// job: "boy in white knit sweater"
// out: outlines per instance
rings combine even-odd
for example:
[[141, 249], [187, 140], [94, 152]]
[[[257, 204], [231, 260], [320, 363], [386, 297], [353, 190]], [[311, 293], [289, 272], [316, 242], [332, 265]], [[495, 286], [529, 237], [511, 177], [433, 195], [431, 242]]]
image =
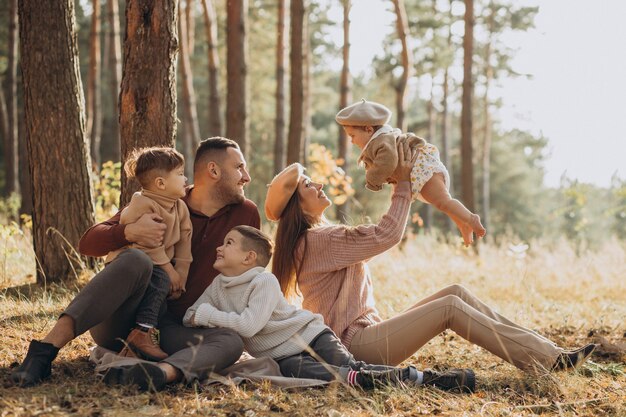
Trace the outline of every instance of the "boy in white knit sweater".
[[217, 257], [213, 267], [220, 273], [202, 295], [187, 311], [182, 322], [187, 326], [230, 328], [238, 332], [243, 339], [246, 350], [255, 357], [270, 357], [276, 360], [284, 376], [317, 379], [328, 381], [338, 380], [364, 388], [372, 388], [378, 384], [426, 384], [449, 390], [473, 391], [475, 386], [474, 373], [468, 369], [456, 369], [441, 373], [429, 370], [421, 372], [411, 366], [404, 368], [368, 364], [356, 361], [330, 329], [324, 324], [322, 316], [294, 307], [283, 297], [277, 277], [264, 270], [272, 255], [273, 245], [271, 239], [257, 229], [249, 226], [237, 226], [226, 235], [223, 245], [217, 248]]

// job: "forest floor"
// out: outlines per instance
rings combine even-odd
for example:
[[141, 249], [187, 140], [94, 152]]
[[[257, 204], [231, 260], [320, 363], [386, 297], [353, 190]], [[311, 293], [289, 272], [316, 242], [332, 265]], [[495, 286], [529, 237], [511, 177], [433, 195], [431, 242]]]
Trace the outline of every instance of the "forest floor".
[[[596, 250], [574, 249], [567, 241], [551, 245], [533, 241], [530, 248], [509, 243], [480, 245], [480, 254], [426, 237], [421, 237], [370, 262], [378, 306], [384, 318], [407, 308], [420, 299], [451, 283], [461, 283], [506, 316], [549, 337], [563, 347], [576, 347], [593, 341], [603, 343], [587, 364], [576, 372], [533, 376], [525, 374], [482, 349], [468, 343], [449, 330], [435, 338], [407, 361], [421, 368], [471, 367], [477, 374], [477, 392], [471, 395], [446, 393], [432, 388], [379, 389], [369, 392], [351, 390], [340, 384], [314, 389], [282, 390], [266, 384], [196, 386], [174, 385], [159, 393], [142, 393], [131, 387], [108, 388], [96, 377], [88, 356], [92, 341], [88, 334], [79, 337], [62, 350], [54, 364], [52, 377], [41, 385], [25, 389], [8, 386], [10, 369], [22, 361], [31, 338], [42, 338], [59, 314], [89, 277], [84, 277], [76, 284], [46, 287], [24, 286], [0, 291], [0, 416], [178, 416], [182, 415], [251, 416], [279, 415], [302, 416], [436, 415], [443, 416], [523, 416], [527, 415], [626, 416], [626, 244], [613, 241]], [[6, 285], [10, 281], [5, 274], [0, 281]]]

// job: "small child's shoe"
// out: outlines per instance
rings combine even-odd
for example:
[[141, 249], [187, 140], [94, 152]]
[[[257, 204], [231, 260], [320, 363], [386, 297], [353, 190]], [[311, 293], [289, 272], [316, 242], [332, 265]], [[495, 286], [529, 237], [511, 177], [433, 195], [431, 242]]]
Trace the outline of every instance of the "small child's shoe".
[[157, 362], [167, 358], [168, 354], [161, 350], [159, 344], [159, 331], [155, 328], [146, 328], [139, 326], [131, 331], [126, 340], [126, 346], [120, 353], [121, 356], [132, 357], [138, 357]]

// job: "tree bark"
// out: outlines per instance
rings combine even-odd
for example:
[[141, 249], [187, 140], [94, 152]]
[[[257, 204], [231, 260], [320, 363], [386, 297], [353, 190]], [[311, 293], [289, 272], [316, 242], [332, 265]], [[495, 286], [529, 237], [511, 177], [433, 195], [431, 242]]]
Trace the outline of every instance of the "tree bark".
[[247, 95], [247, 30], [248, 0], [227, 0], [227, 81], [226, 136], [238, 143], [243, 154], [247, 156], [248, 144], [248, 124], [249, 126]]
[[193, 55], [195, 47], [195, 16], [193, 8], [194, 6], [194, 0], [186, 0], [185, 14], [187, 39], [187, 47], [189, 55]]
[[218, 43], [217, 20], [214, 4], [212, 0], [202, 0], [204, 15], [208, 52], [209, 80], [209, 92], [208, 121], [209, 119], [208, 137], [221, 136], [222, 132], [221, 112], [219, 89], [219, 59], [217, 41]]
[[[183, 143], [183, 151], [186, 161], [190, 161], [185, 166], [186, 175], [191, 179], [193, 172], [193, 164], [190, 162], [194, 159], [195, 148], [200, 141], [200, 134], [197, 114], [195, 94], [193, 84], [193, 78], [189, 54], [187, 26], [189, 19], [185, 18], [183, 10], [179, 7], [179, 40], [180, 48], [179, 59], [183, 98], [183, 110], [182, 108], [184, 128], [185, 133]], [[191, 7], [188, 0], [187, 8]]]
[[[3, 150], [5, 157], [5, 167], [6, 169], [8, 164], [6, 158], [8, 146], [9, 134], [8, 109], [7, 110], [6, 100], [4, 92], [2, 79], [0, 77], [0, 134], [2, 138], [3, 144]], [[5, 178], [9, 177], [8, 176], [8, 169], [5, 170]]]
[[[120, 116], [121, 150], [124, 160], [133, 149], [148, 146], [174, 146], [176, 130], [176, 99], [175, 66], [178, 47], [177, 30], [177, 2], [173, 0], [158, 1], [154, 0], [126, 0], [126, 35], [124, 45], [123, 71], [120, 98]], [[138, 186], [135, 181], [130, 182], [122, 171], [122, 186], [121, 205], [126, 204]]]
[[285, 76], [285, 48], [286, 50], [285, 39], [286, 0], [278, 0], [277, 44], [276, 51], [276, 103], [275, 110], [276, 114], [275, 125], [274, 164], [274, 174], [280, 172], [285, 166]]
[[288, 132], [287, 155], [287, 164], [301, 161], [302, 139], [303, 113], [304, 98], [303, 93], [303, 54], [304, 28], [303, 24], [304, 20], [305, 7], [304, 0], [291, 0], [290, 17], [291, 15], [290, 30], [291, 45], [290, 52], [290, 119]]
[[20, 214], [33, 215], [33, 199], [32, 184], [30, 172], [30, 158], [26, 141], [26, 136], [27, 138], [24, 116], [24, 111], [18, 112], [19, 132], [19, 137], [22, 138], [19, 142], [18, 146], [19, 150], [19, 171], [20, 189], [21, 197]]
[[308, 164], [308, 151], [310, 144], [311, 118], [311, 100], [312, 78], [311, 70], [312, 60], [312, 56], [310, 52], [310, 41], [309, 24], [307, 16], [307, 4], [305, 4], [305, 10], [303, 22], [303, 87], [302, 91], [303, 97], [302, 126], [302, 130], [301, 135], [302, 141], [301, 158], [302, 162], [306, 167]]
[[120, 34], [119, 9], [118, 0], [107, 0], [108, 41], [107, 60], [109, 76], [109, 88], [114, 108], [115, 121], [111, 135], [106, 141], [109, 149], [114, 161], [120, 161], [120, 137], [119, 114], [119, 102], [120, 94], [121, 74], [122, 70], [121, 65], [121, 49]]
[[[351, 90], [352, 86], [352, 82], [349, 65], [350, 51], [350, 39], [349, 35], [350, 27], [350, 18], [351, 0], [343, 0], [343, 40], [342, 55], [343, 63], [340, 78], [340, 95], [339, 110], [348, 106], [352, 100]], [[341, 126], [339, 127], [338, 152], [339, 165], [347, 174], [350, 168], [349, 159], [349, 141], [344, 130]], [[350, 214], [349, 198], [345, 203], [341, 205], [337, 205], [337, 219], [343, 223], [345, 223]]]
[[75, 34], [74, 0], [47, 2], [32, 0], [21, 0], [19, 9], [24, 93], [25, 120], [27, 131], [27, 144], [31, 162], [30, 167], [33, 189], [33, 235], [35, 255], [38, 261], [37, 282], [42, 283], [69, 279], [81, 265], [80, 261], [74, 248], [82, 234], [95, 220], [90, 183], [89, 157], [84, 126], [84, 102], [79, 69], [78, 52]]
[[18, 0], [10, 0], [9, 7], [8, 55], [7, 80], [8, 93], [7, 98], [8, 132], [5, 141], [6, 145], [5, 150], [6, 194], [9, 195], [15, 192], [20, 193], [18, 166], [19, 168], [19, 160], [18, 147], [19, 135], [17, 101], [17, 78], [18, 56]]
[[473, 55], [473, 31], [474, 21], [473, 0], [465, 0], [465, 32], [463, 40], [464, 58], [464, 66], [461, 121], [461, 157], [462, 199], [464, 204], [470, 211], [475, 212], [472, 145], [472, 107], [473, 85], [472, 73]]
[[102, 125], [101, 98], [100, 80], [101, 76], [101, 57], [100, 34], [101, 30], [100, 15], [100, 0], [93, 0], [92, 3], [93, 8], [90, 35], [89, 69], [88, 76], [87, 103], [87, 116], [86, 131], [87, 135], [90, 139], [90, 145], [92, 161], [94, 168], [98, 173], [101, 162], [101, 154], [100, 150]]
[[488, 18], [488, 25], [489, 37], [485, 53], [486, 73], [485, 90], [483, 102], [484, 102], [484, 134], [482, 154], [482, 188], [481, 192], [482, 222], [484, 227], [489, 230], [490, 222], [490, 158], [492, 138], [492, 123], [490, 109], [489, 93], [494, 74], [490, 61], [495, 27], [495, 9], [490, 1], [489, 6], [490, 14]]
[[404, 0], [393, 0], [394, 7], [397, 18], [396, 23], [397, 33], [402, 45], [402, 60], [403, 72], [395, 87], [396, 93], [396, 104], [397, 114], [396, 125], [403, 131], [407, 131], [407, 121], [405, 120], [406, 98], [406, 89], [411, 73], [413, 67], [412, 56], [408, 46], [408, 35], [409, 31], [408, 24], [408, 20], [404, 3]]
[[[454, 186], [452, 161], [450, 157], [450, 141], [448, 135], [450, 128], [451, 120], [449, 113], [449, 65], [446, 65], [444, 72], [443, 88], [442, 107], [442, 143], [441, 154], [442, 162], [449, 172], [450, 184], [450, 193], [453, 195]], [[448, 29], [447, 44], [448, 50], [452, 50], [452, 34], [451, 27], [453, 22], [452, 7], [452, 0], [450, 0]], [[447, 229], [448, 232], [452, 232], [455, 230], [455, 226], [452, 220], [446, 215]]]

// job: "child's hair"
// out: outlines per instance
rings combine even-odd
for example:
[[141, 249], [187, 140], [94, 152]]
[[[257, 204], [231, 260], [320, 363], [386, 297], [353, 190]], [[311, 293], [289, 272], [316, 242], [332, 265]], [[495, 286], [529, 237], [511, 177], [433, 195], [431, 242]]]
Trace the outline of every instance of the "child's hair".
[[163, 147], [147, 147], [133, 150], [126, 161], [124, 168], [128, 177], [135, 177], [143, 188], [149, 187], [150, 183], [159, 175], [164, 175], [184, 165], [184, 156], [173, 148]]
[[257, 263], [259, 266], [266, 267], [273, 253], [273, 249], [274, 245], [272, 241], [268, 236], [258, 229], [247, 225], [240, 225], [233, 228], [232, 230], [236, 231], [243, 236], [242, 245], [242, 249], [245, 251], [254, 251], [257, 255]]

